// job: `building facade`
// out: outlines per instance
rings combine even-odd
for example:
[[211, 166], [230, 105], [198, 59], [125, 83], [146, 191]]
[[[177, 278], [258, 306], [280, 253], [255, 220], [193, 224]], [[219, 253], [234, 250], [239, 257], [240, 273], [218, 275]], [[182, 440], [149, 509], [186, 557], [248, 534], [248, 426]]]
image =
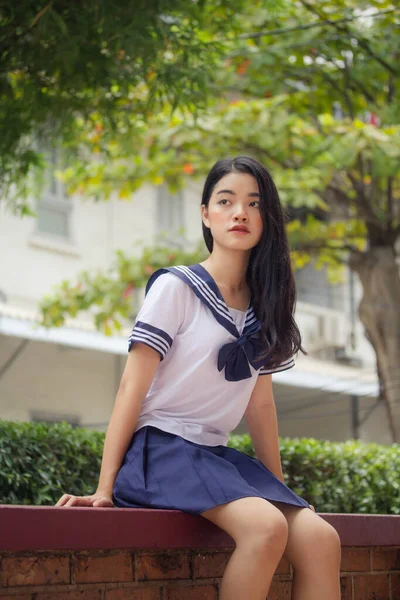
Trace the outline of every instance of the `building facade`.
[[[73, 280], [83, 270], [95, 271], [109, 267], [118, 248], [134, 253], [140, 251], [139, 241], [149, 246], [162, 231], [174, 243], [195, 243], [201, 238], [200, 184], [190, 182], [182, 193], [172, 195], [162, 187], [144, 186], [129, 202], [116, 199], [97, 203], [77, 197], [66, 199], [59, 184], [52, 181], [38, 208], [38, 219], [14, 217], [0, 204], [0, 418], [8, 420], [36, 420], [55, 421], [66, 420], [74, 425], [105, 430], [110, 417], [116, 392], [126, 359], [128, 338], [133, 322], [119, 336], [107, 337], [96, 331], [88, 316], [80, 315], [62, 327], [45, 330], [37, 325], [37, 302], [62, 280]], [[374, 352], [365, 338], [356, 311], [362, 293], [358, 281], [348, 272], [344, 283], [335, 287], [329, 284], [323, 271], [318, 271], [310, 266], [296, 273], [298, 297], [296, 317], [309, 356], [299, 354], [295, 368], [273, 376], [280, 436], [305, 437], [340, 441], [355, 437], [368, 442], [391, 443], [385, 406], [379, 401]], [[243, 421], [235, 431], [246, 431], [246, 425]]]

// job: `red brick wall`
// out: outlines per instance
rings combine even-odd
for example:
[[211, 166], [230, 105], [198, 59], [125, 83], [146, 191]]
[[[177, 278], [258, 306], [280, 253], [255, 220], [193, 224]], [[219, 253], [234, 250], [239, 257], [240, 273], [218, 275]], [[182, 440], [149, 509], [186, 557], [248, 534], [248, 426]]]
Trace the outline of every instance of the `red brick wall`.
[[[3, 551], [0, 555], [0, 598], [10, 600], [143, 600], [217, 600], [219, 584], [225, 567], [233, 548], [219, 548], [215, 550], [143, 550], [129, 551], [123, 550], [58, 552], [11, 552]], [[400, 600], [400, 545], [396, 547], [343, 547], [342, 552], [342, 600]], [[292, 569], [287, 560], [282, 560], [276, 572], [268, 600], [290, 600]]]
[[[205, 519], [178, 511], [147, 509], [94, 509], [0, 505], [0, 598], [8, 600], [184, 600], [217, 600], [219, 586], [225, 566], [235, 546], [234, 541], [223, 531]], [[400, 516], [385, 515], [319, 514], [338, 531], [342, 545], [342, 600], [400, 600]], [[268, 600], [290, 600], [292, 567], [283, 559], [276, 572]]]

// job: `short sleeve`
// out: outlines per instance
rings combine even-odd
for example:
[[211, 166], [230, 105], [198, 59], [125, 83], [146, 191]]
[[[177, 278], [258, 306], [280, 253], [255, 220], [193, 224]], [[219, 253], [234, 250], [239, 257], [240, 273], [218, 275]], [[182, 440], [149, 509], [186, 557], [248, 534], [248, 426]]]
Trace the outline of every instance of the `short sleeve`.
[[159, 352], [162, 361], [171, 347], [174, 339], [184, 319], [186, 291], [187, 285], [174, 275], [168, 272], [160, 275], [151, 286], [146, 295], [142, 306], [136, 318], [135, 325], [129, 338], [128, 347], [128, 353], [135, 342], [142, 342]]
[[291, 357], [291, 358], [282, 362], [278, 365], [273, 368], [272, 369], [267, 366], [261, 367], [260, 372], [259, 370], [259, 375], [266, 375], [284, 371], [289, 369], [296, 365], [293, 357]]

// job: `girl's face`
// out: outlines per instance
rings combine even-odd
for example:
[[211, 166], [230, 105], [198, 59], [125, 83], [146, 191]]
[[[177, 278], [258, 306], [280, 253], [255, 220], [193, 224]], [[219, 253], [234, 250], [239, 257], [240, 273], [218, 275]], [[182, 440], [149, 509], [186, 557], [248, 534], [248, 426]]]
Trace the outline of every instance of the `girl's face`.
[[[207, 207], [203, 204], [201, 210], [203, 222], [210, 229], [215, 243], [226, 248], [241, 250], [249, 250], [256, 246], [260, 240], [263, 229], [263, 225], [259, 207], [260, 201], [260, 196], [256, 179], [251, 174], [231, 172], [219, 180], [214, 189]], [[233, 229], [239, 227], [242, 231]]]

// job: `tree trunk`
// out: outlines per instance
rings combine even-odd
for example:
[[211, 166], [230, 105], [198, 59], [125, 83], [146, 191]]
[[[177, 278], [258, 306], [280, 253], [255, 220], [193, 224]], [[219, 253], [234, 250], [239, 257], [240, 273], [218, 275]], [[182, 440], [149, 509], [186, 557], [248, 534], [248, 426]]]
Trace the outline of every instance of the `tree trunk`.
[[363, 296], [359, 308], [359, 316], [365, 327], [367, 336], [375, 350], [377, 358], [377, 368], [381, 394], [387, 405], [388, 412], [393, 442], [400, 442], [400, 291], [400, 275], [393, 248], [389, 246], [374, 247], [362, 254], [353, 254], [350, 259], [350, 268], [359, 275], [363, 288]]

